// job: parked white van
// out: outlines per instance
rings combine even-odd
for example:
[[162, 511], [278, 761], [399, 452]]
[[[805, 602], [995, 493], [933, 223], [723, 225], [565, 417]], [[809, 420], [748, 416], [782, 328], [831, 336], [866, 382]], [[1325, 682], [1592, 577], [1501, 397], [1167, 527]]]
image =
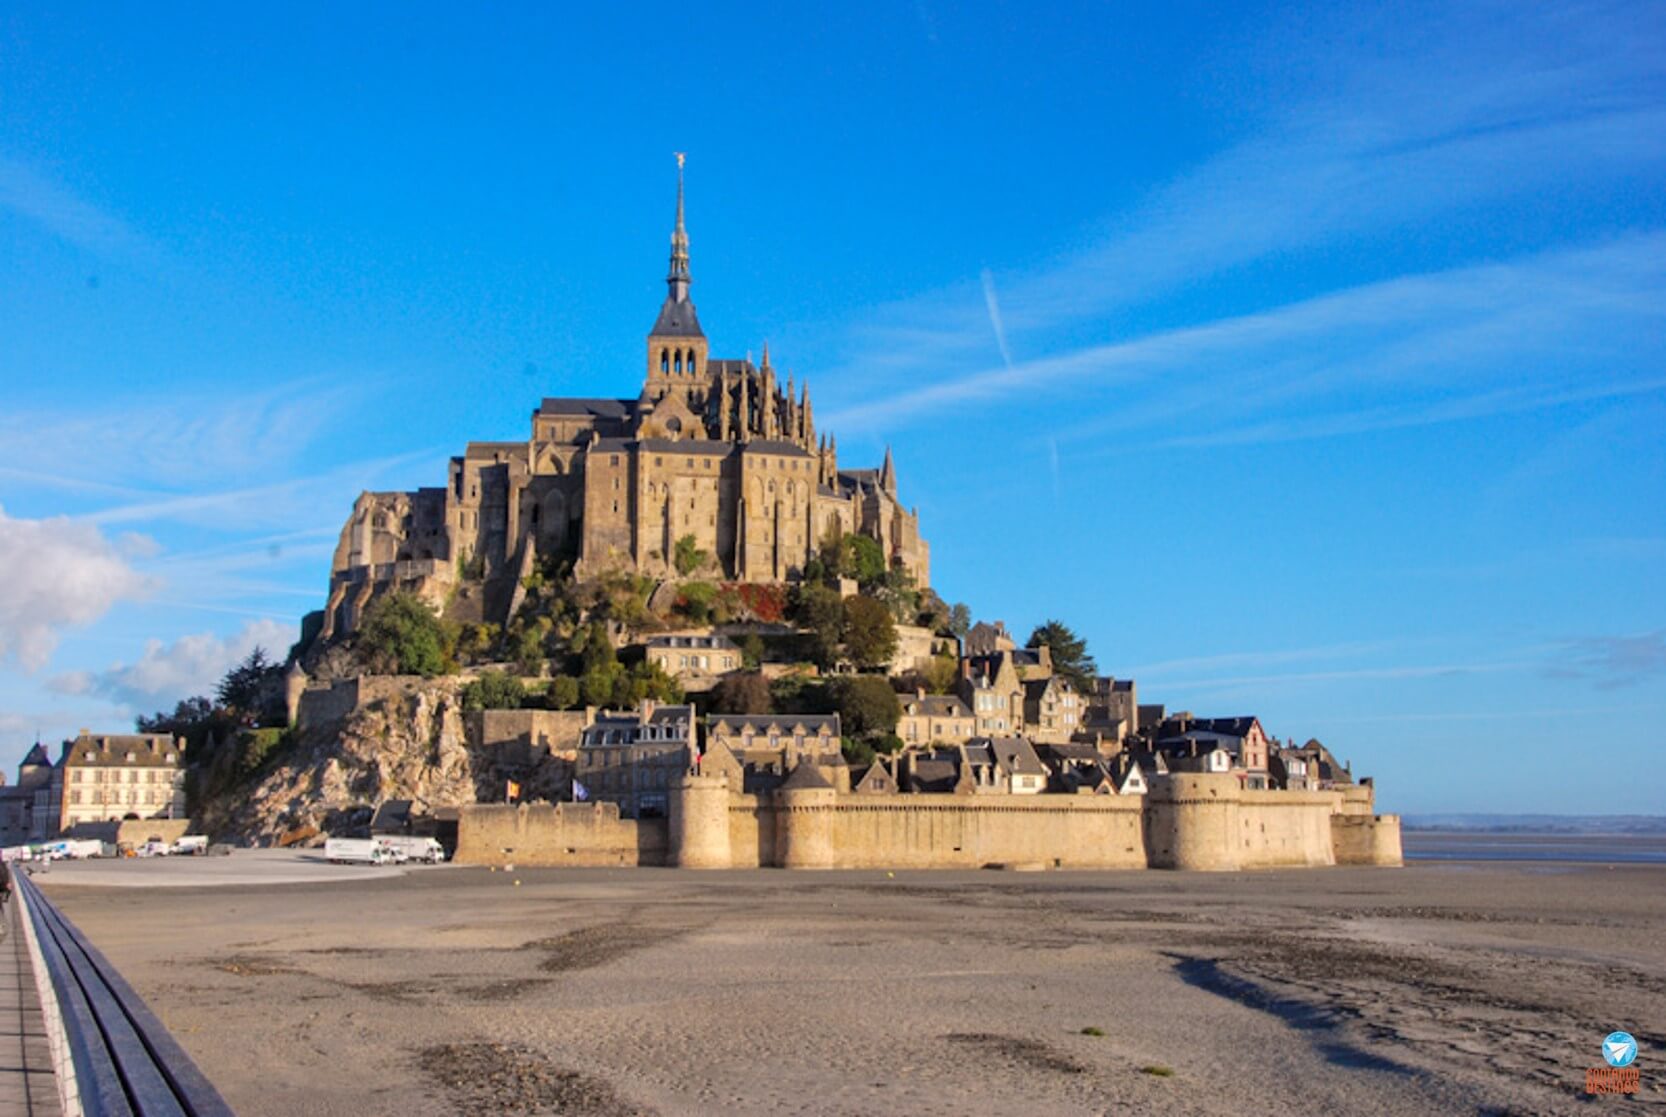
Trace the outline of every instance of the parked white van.
[[379, 865], [393, 863], [397, 856], [379, 840], [369, 839], [330, 838], [326, 840], [325, 851], [326, 859], [335, 864], [348, 864], [353, 863]]

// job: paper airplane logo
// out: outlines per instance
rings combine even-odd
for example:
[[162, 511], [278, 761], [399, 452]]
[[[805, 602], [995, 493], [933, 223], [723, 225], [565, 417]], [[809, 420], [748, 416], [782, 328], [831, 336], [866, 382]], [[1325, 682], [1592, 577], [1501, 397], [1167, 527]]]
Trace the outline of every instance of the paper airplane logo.
[[1607, 1036], [1602, 1047], [1604, 1060], [1611, 1066], [1619, 1068], [1629, 1066], [1635, 1059], [1637, 1052], [1636, 1041], [1632, 1035], [1623, 1031], [1617, 1031]]

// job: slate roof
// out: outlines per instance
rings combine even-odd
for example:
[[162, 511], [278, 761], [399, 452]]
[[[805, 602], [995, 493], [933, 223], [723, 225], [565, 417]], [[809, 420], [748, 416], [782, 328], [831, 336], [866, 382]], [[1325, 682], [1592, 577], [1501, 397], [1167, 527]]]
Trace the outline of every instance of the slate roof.
[[733, 650], [738, 646], [728, 637], [721, 634], [660, 634], [648, 638], [645, 646], [653, 648], [688, 648]]
[[916, 758], [913, 763], [910, 779], [910, 790], [923, 793], [954, 792], [958, 780], [958, 770], [954, 761], [950, 759], [926, 758]]
[[903, 703], [905, 712], [919, 716], [971, 718], [971, 712], [960, 699], [951, 695], [928, 695], [904, 699]]
[[52, 762], [48, 753], [40, 742], [36, 742], [26, 755], [22, 762], [22, 766], [43, 766], [50, 767]]
[[773, 439], [754, 439], [741, 445], [744, 450], [751, 453], [766, 453], [807, 458], [812, 457], [809, 453], [795, 443], [789, 441]]
[[[183, 746], [177, 745], [169, 734], [85, 735], [65, 744], [62, 763], [82, 765], [129, 765], [137, 767], [175, 767], [183, 764]], [[175, 759], [171, 761], [165, 758], [171, 753]], [[133, 754], [133, 760], [126, 759], [129, 752]]]
[[664, 301], [649, 337], [705, 337], [699, 324], [694, 304], [690, 301], [678, 301], [669, 297]]
[[631, 416], [633, 401], [614, 399], [586, 398], [551, 398], [545, 397], [541, 403], [537, 413], [547, 415], [589, 415], [602, 418], [625, 419]]
[[744, 728], [751, 728], [754, 733], [766, 732], [773, 726], [782, 731], [789, 731], [794, 727], [800, 725], [813, 734], [825, 725], [833, 736], [840, 735], [840, 723], [838, 714], [817, 715], [813, 714], [794, 715], [776, 714], [746, 715], [719, 714], [708, 716], [708, 727], [714, 731], [721, 728], [738, 735]]
[[1000, 766], [1012, 775], [1031, 775], [1044, 777], [1048, 774], [1027, 738], [1018, 737], [997, 737], [986, 739], [993, 751]]
[[800, 762], [780, 786], [781, 790], [832, 789], [832, 784], [821, 774], [816, 765], [808, 762]]

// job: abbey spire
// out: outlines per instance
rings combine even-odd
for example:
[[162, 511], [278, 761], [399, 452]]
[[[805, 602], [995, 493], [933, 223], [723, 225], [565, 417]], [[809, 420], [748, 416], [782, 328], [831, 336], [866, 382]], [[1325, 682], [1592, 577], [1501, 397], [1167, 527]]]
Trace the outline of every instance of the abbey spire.
[[651, 397], [661, 398], [669, 383], [688, 383], [706, 372], [707, 342], [688, 292], [691, 284], [689, 245], [685, 224], [684, 179], [683, 173], [684, 153], [676, 154], [678, 169], [676, 215], [671, 240], [670, 264], [667, 279], [668, 291], [648, 338], [647, 369], [648, 392]]

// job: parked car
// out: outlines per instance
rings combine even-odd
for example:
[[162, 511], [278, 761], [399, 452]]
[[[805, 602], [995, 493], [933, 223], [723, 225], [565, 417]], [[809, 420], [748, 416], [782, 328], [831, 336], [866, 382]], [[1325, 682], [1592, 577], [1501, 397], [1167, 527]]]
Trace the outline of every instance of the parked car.
[[176, 855], [203, 855], [207, 853], [209, 845], [208, 837], [204, 835], [188, 835], [180, 837], [173, 845], [170, 852]]

